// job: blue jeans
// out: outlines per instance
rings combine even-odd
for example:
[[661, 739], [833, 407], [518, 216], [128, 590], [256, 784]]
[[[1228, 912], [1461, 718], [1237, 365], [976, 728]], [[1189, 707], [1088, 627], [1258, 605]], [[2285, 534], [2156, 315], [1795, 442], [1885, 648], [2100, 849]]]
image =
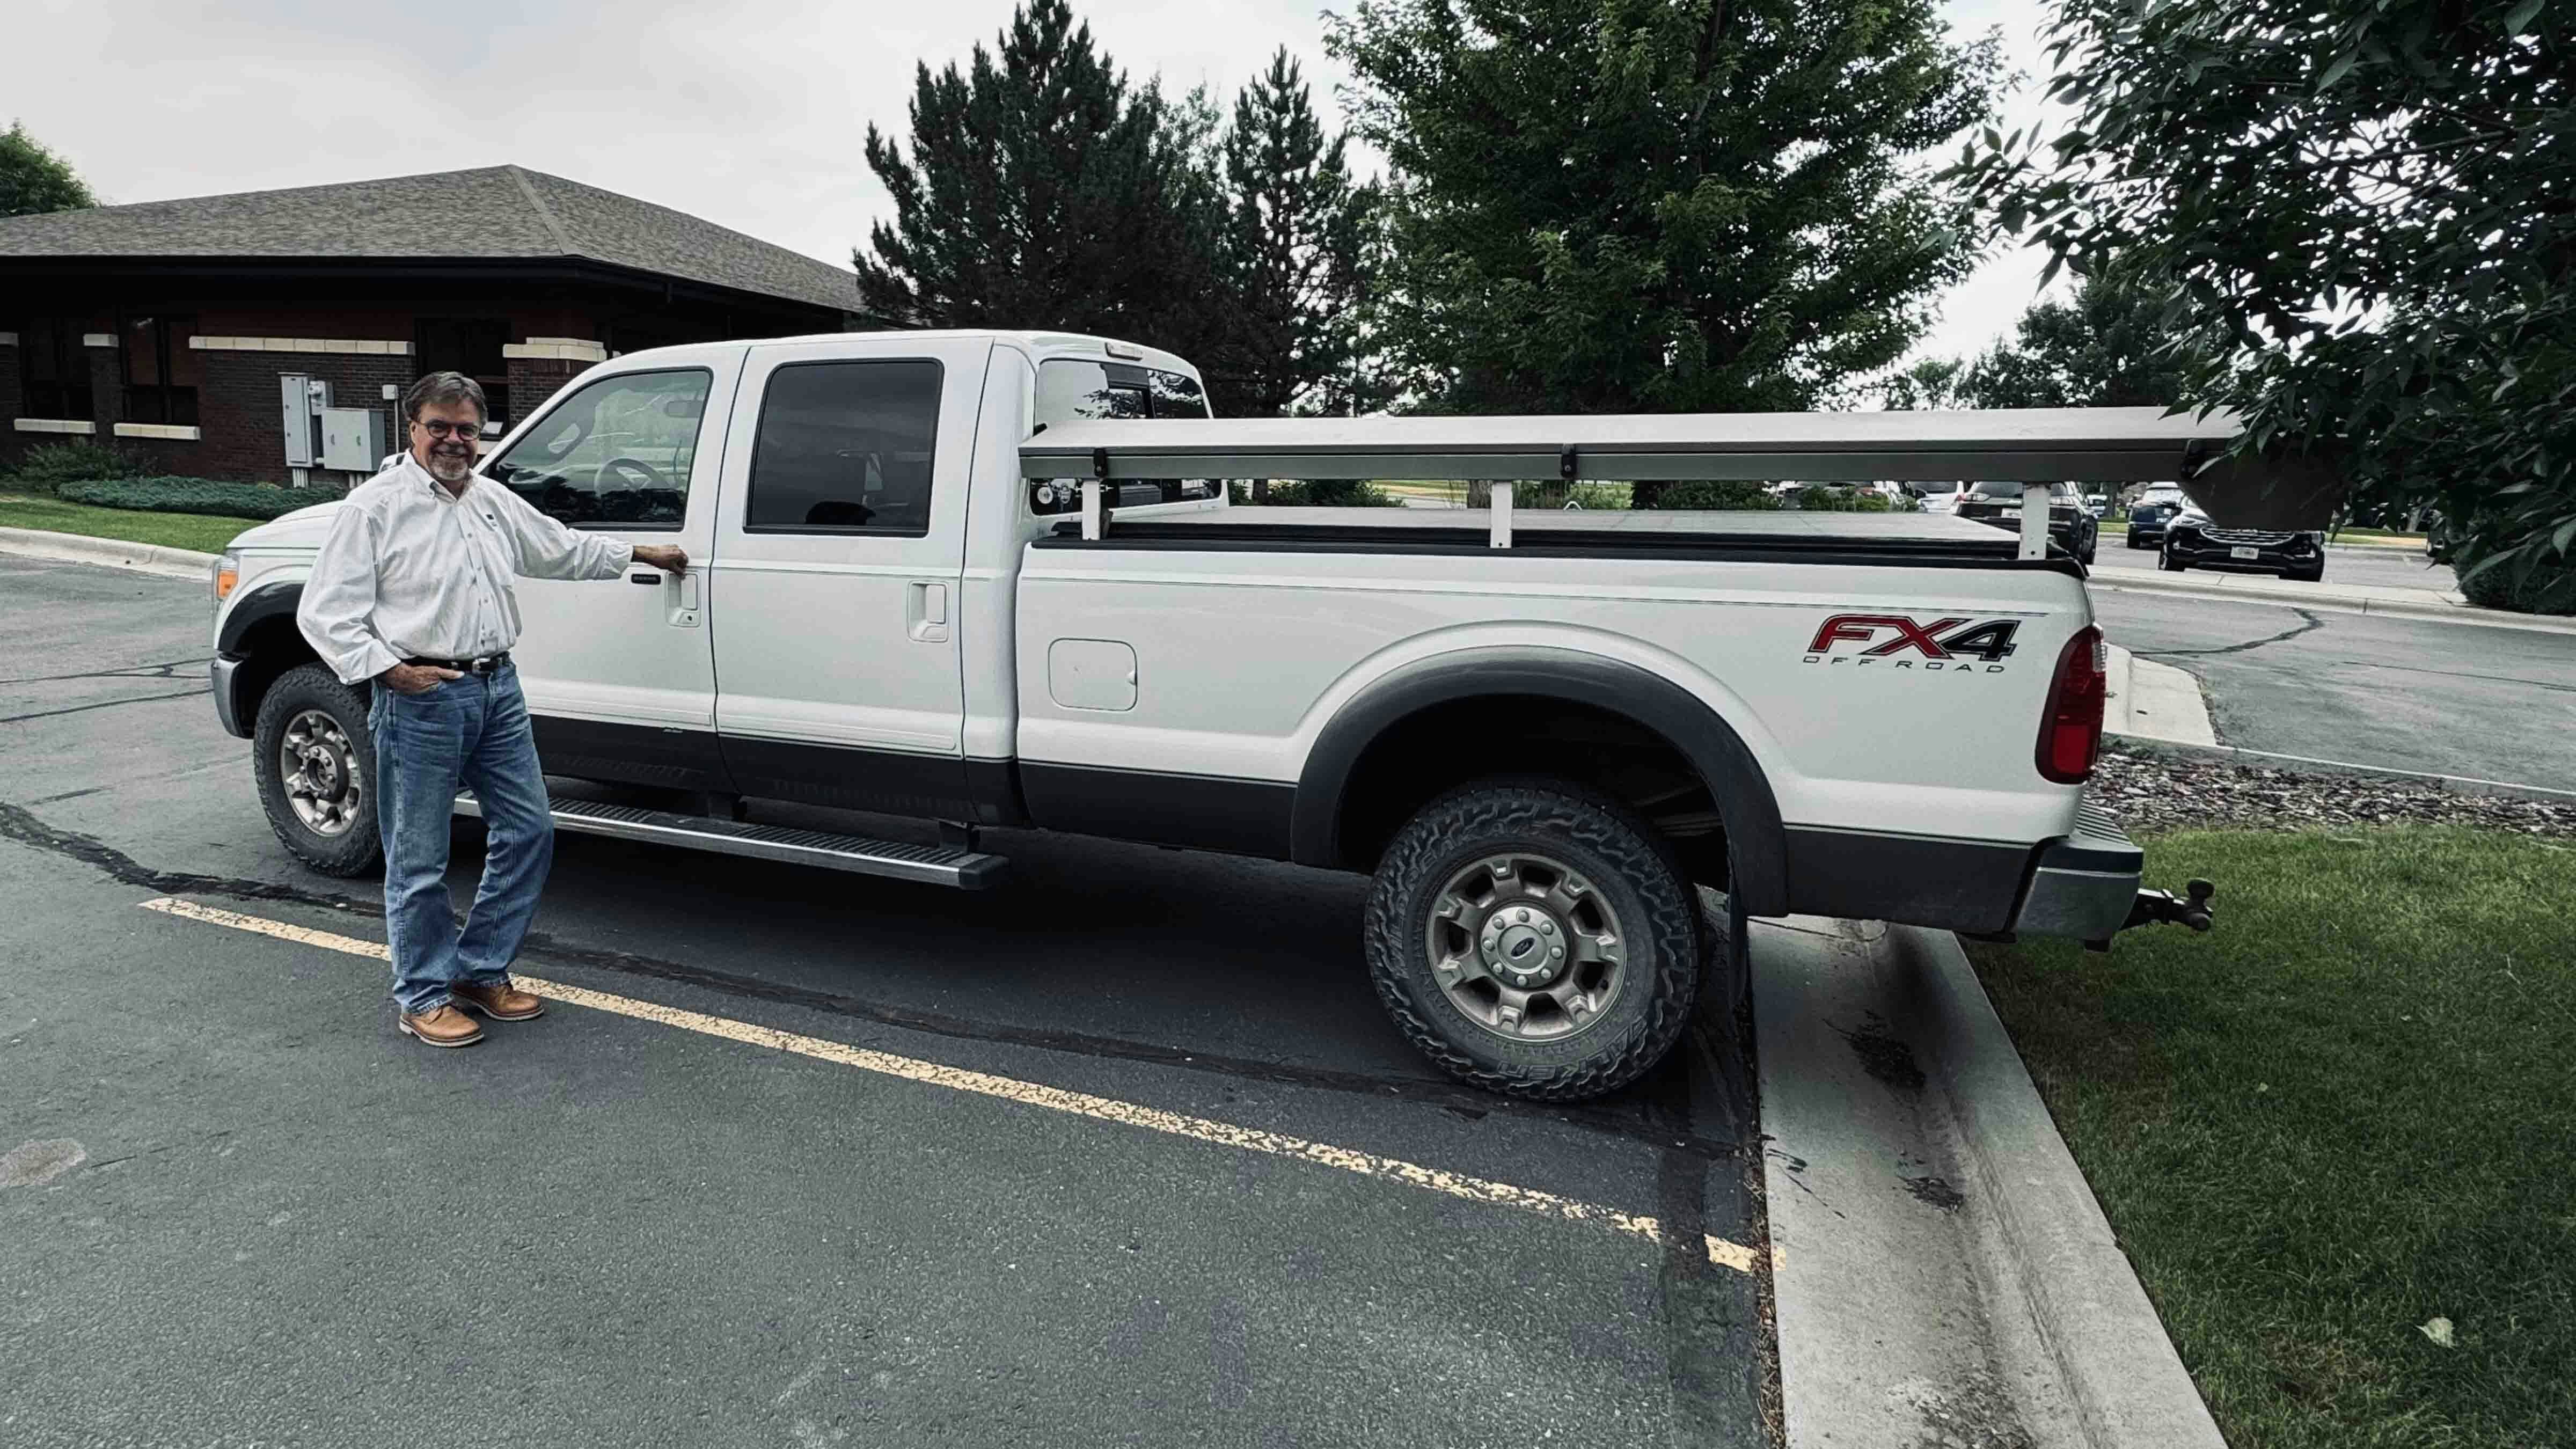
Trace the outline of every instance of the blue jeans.
[[[377, 810], [386, 861], [385, 900], [395, 1002], [404, 1012], [425, 1013], [449, 1002], [454, 984], [504, 981], [533, 916], [551, 861], [554, 831], [528, 713], [513, 665], [448, 681], [415, 696], [377, 687], [370, 716], [377, 761]], [[460, 787], [474, 790], [489, 831], [485, 866], [466, 925], [458, 932], [447, 881], [453, 803]]]

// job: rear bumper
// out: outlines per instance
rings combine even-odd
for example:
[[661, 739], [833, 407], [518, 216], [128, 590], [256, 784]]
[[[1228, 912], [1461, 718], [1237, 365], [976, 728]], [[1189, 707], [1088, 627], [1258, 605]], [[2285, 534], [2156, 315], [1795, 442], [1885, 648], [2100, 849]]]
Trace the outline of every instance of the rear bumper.
[[239, 717], [235, 677], [244, 661], [219, 653], [213, 659], [211, 669], [212, 697], [219, 722], [228, 733], [241, 738], [249, 738], [252, 732], [247, 723]]
[[2128, 925], [2143, 875], [2143, 850], [2129, 840], [2114, 814], [2104, 807], [2088, 803], [2080, 807], [2076, 834], [2041, 848], [2013, 928], [2016, 933], [2069, 937], [2086, 941], [2105, 941]]

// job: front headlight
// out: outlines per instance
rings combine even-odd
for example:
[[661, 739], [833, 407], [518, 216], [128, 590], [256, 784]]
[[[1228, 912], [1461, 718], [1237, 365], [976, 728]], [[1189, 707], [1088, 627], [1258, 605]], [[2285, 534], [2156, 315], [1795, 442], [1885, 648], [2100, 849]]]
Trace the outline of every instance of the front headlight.
[[239, 557], [233, 552], [228, 550], [218, 556], [212, 566], [212, 576], [211, 580], [214, 600], [220, 604], [236, 588], [239, 580]]

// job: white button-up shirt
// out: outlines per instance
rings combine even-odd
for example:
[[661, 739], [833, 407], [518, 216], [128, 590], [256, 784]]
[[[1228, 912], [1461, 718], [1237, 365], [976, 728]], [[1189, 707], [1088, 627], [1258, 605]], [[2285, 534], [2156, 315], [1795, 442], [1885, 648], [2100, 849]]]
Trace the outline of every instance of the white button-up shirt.
[[459, 499], [407, 453], [391, 466], [353, 491], [336, 512], [298, 606], [298, 628], [342, 682], [355, 684], [411, 658], [471, 659], [512, 649], [522, 629], [512, 577], [603, 579], [616, 576], [633, 561], [631, 543], [573, 530], [492, 480], [478, 475]]

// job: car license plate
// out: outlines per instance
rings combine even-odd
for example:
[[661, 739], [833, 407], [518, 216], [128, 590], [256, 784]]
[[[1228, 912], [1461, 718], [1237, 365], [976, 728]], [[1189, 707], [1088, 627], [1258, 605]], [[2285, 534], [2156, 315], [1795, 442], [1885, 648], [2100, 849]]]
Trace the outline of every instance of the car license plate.
[[2231, 559], [2241, 561], [2254, 561], [2259, 559], [2259, 549], [2248, 546], [2238, 546], [2230, 548]]

